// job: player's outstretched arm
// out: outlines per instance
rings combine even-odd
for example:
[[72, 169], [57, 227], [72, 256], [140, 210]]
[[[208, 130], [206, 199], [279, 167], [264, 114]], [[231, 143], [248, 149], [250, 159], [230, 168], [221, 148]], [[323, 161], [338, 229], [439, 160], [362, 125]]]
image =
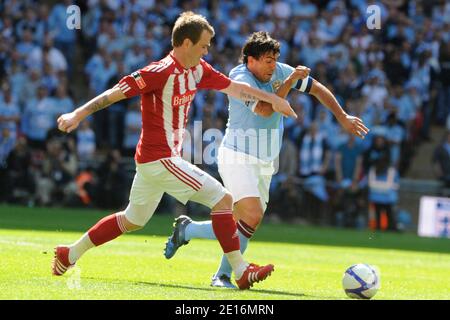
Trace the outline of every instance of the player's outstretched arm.
[[97, 96], [82, 106], [71, 112], [61, 115], [57, 120], [59, 130], [69, 133], [77, 128], [80, 122], [84, 120], [88, 116], [116, 102], [126, 98], [118, 86], [107, 90], [101, 94]]
[[319, 82], [314, 79], [311, 87], [310, 94], [314, 96], [319, 100], [321, 104], [328, 108], [334, 115], [340, 124], [346, 131], [359, 137], [363, 139], [365, 135], [369, 132], [369, 129], [366, 127], [361, 119], [353, 116], [348, 115], [342, 108], [339, 104], [335, 97], [330, 91], [330, 90], [323, 85]]
[[263, 91], [252, 87], [248, 83], [232, 80], [229, 86], [221, 91], [222, 92], [229, 95], [245, 101], [255, 101], [260, 100], [265, 101], [272, 104], [274, 110], [281, 113], [286, 116], [297, 118], [297, 115], [291, 107], [288, 101], [274, 94]]

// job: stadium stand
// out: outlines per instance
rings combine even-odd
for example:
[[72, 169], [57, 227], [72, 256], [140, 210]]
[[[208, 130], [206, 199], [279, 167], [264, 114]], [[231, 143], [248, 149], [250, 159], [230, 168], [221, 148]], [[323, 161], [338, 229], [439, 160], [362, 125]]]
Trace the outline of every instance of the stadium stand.
[[[65, 205], [97, 207], [119, 207], [125, 205], [133, 175], [133, 147], [139, 139], [140, 117], [135, 100], [116, 104], [94, 115], [74, 133], [65, 136], [56, 130], [56, 118], [112, 86], [123, 76], [160, 58], [170, 50], [170, 32], [172, 24], [182, 11], [191, 10], [207, 17], [217, 31], [207, 60], [216, 68], [227, 74], [238, 63], [241, 45], [252, 31], [265, 30], [282, 43], [280, 60], [293, 66], [305, 65], [311, 68], [312, 75], [331, 89], [347, 112], [362, 118], [371, 131], [366, 139], [353, 141], [357, 148], [349, 148], [349, 136], [343, 132], [326, 108], [308, 95], [293, 93], [290, 97], [291, 104], [301, 116], [297, 120], [285, 119], [286, 135], [280, 161], [280, 168], [271, 185], [271, 201], [267, 214], [269, 219], [366, 228], [367, 224], [369, 172], [385, 154], [389, 157], [389, 163], [400, 175], [399, 200], [394, 203], [394, 211], [405, 210], [414, 216], [413, 222], [417, 223], [417, 198], [410, 194], [450, 195], [448, 166], [439, 167], [440, 159], [450, 154], [449, 140], [442, 139], [450, 130], [450, 44], [450, 3], [444, 0], [424, 1], [388, 1], [356, 0], [337, 1], [275, 0], [219, 0], [163, 1], [141, 0], [99, 0], [50, 2], [3, 0], [0, 5], [0, 201], [44, 206]], [[222, 93], [197, 94], [191, 109], [190, 133], [194, 136], [195, 122], [201, 121], [201, 133], [213, 127], [224, 131], [227, 119], [227, 99]], [[300, 160], [307, 151], [302, 146], [302, 138], [314, 129], [324, 140], [328, 153], [325, 173], [302, 173]], [[66, 25], [67, 7], [73, 4], [81, 9], [81, 29], [70, 30]], [[367, 7], [373, 4], [381, 9], [381, 29], [367, 29]], [[178, 212], [175, 202], [166, 196], [159, 211]], [[203, 164], [199, 167], [218, 178], [216, 164]], [[354, 179], [351, 173], [357, 168], [356, 160], [361, 157], [361, 174]], [[100, 196], [104, 191], [120, 195], [112, 201]], [[194, 152], [194, 145], [185, 145], [185, 153]], [[193, 204], [187, 209], [198, 213], [199, 207]], [[318, 207], [323, 217], [313, 216]]]

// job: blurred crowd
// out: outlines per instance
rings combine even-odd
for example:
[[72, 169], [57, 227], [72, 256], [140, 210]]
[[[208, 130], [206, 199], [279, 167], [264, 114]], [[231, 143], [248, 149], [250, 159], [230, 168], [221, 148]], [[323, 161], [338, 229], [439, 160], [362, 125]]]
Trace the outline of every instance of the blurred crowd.
[[[430, 133], [431, 126], [445, 126], [450, 133], [450, 3], [444, 0], [425, 1], [317, 0], [210, 0], [177, 1], [173, 0], [119, 0], [55, 1], [53, 5], [33, 0], [1, 0], [0, 8], [0, 200], [42, 205], [63, 204], [108, 207], [124, 206], [133, 172], [126, 171], [140, 134], [140, 108], [138, 99], [119, 102], [84, 121], [76, 132], [66, 136], [56, 130], [56, 117], [70, 111], [115, 84], [121, 77], [165, 56], [171, 49], [170, 36], [173, 23], [182, 11], [191, 10], [208, 18], [216, 32], [207, 60], [216, 68], [226, 74], [238, 63], [241, 48], [247, 36], [255, 31], [266, 30], [282, 44], [279, 61], [292, 65], [305, 65], [312, 69], [311, 75], [330, 89], [348, 113], [362, 118], [371, 131], [365, 140], [355, 139], [343, 132], [329, 111], [310, 95], [292, 93], [289, 100], [300, 116], [297, 120], [285, 119], [285, 132], [278, 171], [273, 180], [268, 214], [286, 219], [354, 227], [370, 224], [374, 228], [396, 228], [395, 216], [399, 178], [406, 175], [418, 144], [436, 142]], [[202, 131], [215, 127], [224, 132], [228, 113], [226, 96], [220, 93], [200, 92], [191, 106], [190, 131], [195, 121], [202, 121]], [[436, 177], [450, 187], [450, 134], [446, 134], [430, 158]], [[81, 29], [68, 29], [66, 9], [74, 3], [81, 8]], [[366, 23], [369, 5], [377, 5], [381, 14], [380, 29], [368, 29]], [[203, 169], [217, 177], [217, 166], [202, 164]], [[164, 210], [172, 210], [174, 205], [171, 200], [163, 201]]]

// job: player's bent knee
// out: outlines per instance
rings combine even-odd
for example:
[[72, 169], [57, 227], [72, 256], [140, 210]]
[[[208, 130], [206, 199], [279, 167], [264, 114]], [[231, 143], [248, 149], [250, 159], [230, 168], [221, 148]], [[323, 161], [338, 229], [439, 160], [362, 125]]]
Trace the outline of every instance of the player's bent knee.
[[245, 222], [245, 223], [251, 227], [256, 230], [263, 218], [263, 214], [261, 211], [255, 210], [247, 213], [248, 214], [241, 215], [240, 219]]
[[152, 206], [147, 204], [145, 205], [138, 205], [129, 203], [127, 207], [124, 212], [126, 220], [126, 227], [128, 231], [134, 231], [143, 228], [152, 216], [154, 211]]
[[214, 212], [214, 210], [218, 210], [231, 209], [233, 205], [233, 200], [232, 196], [228, 191], [222, 198], [212, 209]]
[[247, 198], [241, 200], [236, 203], [235, 208], [236, 213], [240, 220], [241, 220], [251, 227], [256, 229], [262, 220], [264, 215], [264, 211], [262, 207], [258, 198]]

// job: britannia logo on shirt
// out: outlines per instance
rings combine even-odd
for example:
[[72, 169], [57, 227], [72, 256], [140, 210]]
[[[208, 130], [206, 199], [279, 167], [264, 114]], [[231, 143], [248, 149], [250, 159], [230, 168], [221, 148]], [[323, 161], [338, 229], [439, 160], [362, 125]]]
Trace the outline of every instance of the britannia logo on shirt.
[[275, 80], [272, 84], [273, 91], [276, 92], [281, 85], [282, 83], [282, 81], [278, 79], [279, 80]]
[[131, 74], [137, 84], [140, 89], [144, 89], [142, 88], [146, 87], [146, 84], [144, 80], [140, 74], [139, 72], [134, 72]]
[[191, 94], [179, 95], [174, 96], [173, 99], [172, 105], [175, 106], [186, 105], [190, 105], [193, 100], [195, 96], [195, 92]]

